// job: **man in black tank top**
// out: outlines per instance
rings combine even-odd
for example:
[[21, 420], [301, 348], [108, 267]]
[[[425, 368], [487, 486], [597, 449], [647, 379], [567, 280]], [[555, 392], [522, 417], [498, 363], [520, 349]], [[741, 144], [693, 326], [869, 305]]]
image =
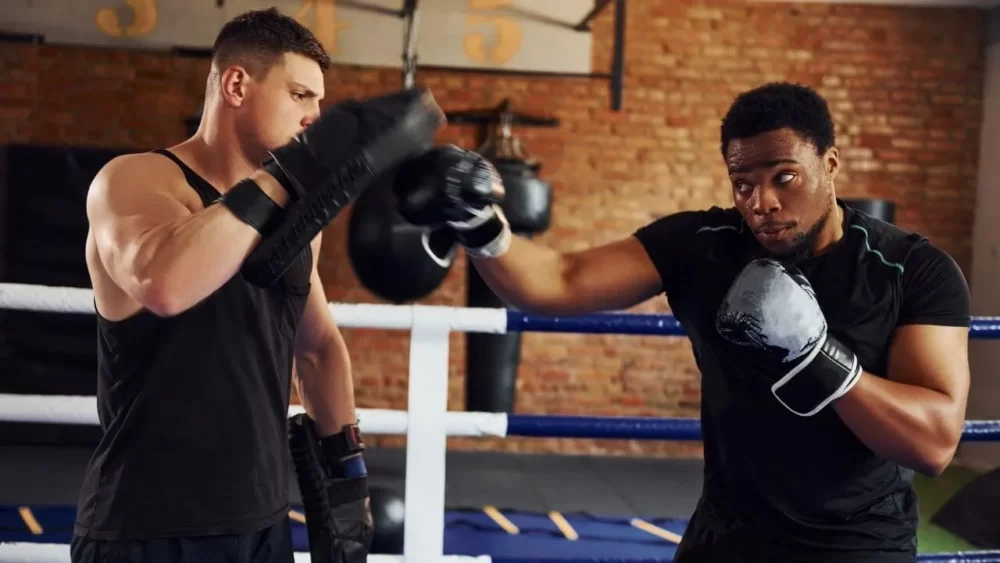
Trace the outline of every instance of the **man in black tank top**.
[[917, 501], [910, 480], [915, 471], [934, 476], [950, 463], [962, 434], [969, 383], [967, 348], [970, 319], [968, 286], [954, 261], [923, 237], [866, 215], [837, 199], [834, 184], [841, 166], [828, 105], [815, 91], [797, 84], [767, 84], [738, 96], [722, 123], [721, 149], [732, 186], [733, 208], [678, 212], [652, 221], [628, 237], [584, 252], [558, 253], [511, 234], [493, 191], [477, 180], [458, 182], [439, 177], [438, 158], [418, 159], [413, 176], [427, 175], [400, 190], [400, 211], [413, 223], [439, 225], [439, 217], [477, 218], [445, 223], [490, 287], [512, 306], [539, 313], [569, 315], [632, 307], [662, 292], [689, 336], [702, 377], [702, 422], [705, 456], [703, 494], [674, 559], [675, 563], [822, 562], [913, 562], [916, 558]]
[[[103, 436], [88, 466], [80, 497], [71, 550], [75, 562], [111, 561], [153, 563], [181, 561], [291, 562], [293, 555], [288, 517], [291, 469], [294, 465], [306, 512], [310, 547], [316, 560], [365, 561], [372, 531], [362, 440], [357, 429], [350, 360], [343, 339], [330, 314], [316, 267], [323, 226], [388, 168], [426, 149], [444, 116], [426, 92], [413, 90], [363, 101], [347, 101], [320, 112], [329, 57], [315, 37], [293, 19], [272, 9], [244, 13], [223, 26], [215, 43], [201, 125], [192, 138], [170, 149], [116, 158], [97, 174], [89, 194], [87, 255], [98, 319], [98, 407]], [[287, 419], [293, 377], [306, 414]]]

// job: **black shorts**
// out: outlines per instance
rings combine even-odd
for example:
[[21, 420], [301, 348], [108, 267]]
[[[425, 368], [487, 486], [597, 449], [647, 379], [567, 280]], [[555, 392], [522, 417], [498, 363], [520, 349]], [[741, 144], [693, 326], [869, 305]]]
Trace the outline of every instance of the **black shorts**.
[[800, 546], [780, 546], [773, 540], [747, 529], [726, 526], [723, 521], [707, 516], [707, 512], [700, 504], [691, 519], [673, 559], [673, 563], [883, 563], [916, 563], [917, 557], [915, 550], [853, 550], [821, 551]]
[[118, 541], [98, 540], [74, 536], [71, 542], [71, 562], [76, 563], [191, 563], [200, 562], [255, 563], [294, 563], [294, 553], [289, 520], [285, 518], [275, 524], [257, 532], [247, 534]]
[[694, 545], [689, 542], [676, 552], [673, 563], [731, 563], [735, 562], [746, 563], [916, 563], [917, 557], [915, 553], [894, 552], [833, 552], [829, 553], [809, 552], [795, 553], [787, 551], [779, 551], [750, 542], [721, 540], [713, 542]]

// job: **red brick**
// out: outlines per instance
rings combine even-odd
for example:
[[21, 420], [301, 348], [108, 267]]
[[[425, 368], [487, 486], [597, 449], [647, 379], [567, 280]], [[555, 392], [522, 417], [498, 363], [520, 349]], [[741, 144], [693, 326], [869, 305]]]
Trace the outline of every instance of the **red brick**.
[[[967, 272], [971, 262], [971, 237], [983, 71], [981, 11], [846, 5], [749, 6], [741, 0], [642, 2], [630, 4], [626, 48], [626, 74], [623, 112], [611, 112], [608, 81], [596, 79], [508, 76], [474, 72], [418, 71], [418, 81], [431, 87], [446, 110], [487, 107], [509, 97], [518, 111], [559, 118], [560, 128], [515, 130], [538, 157], [555, 193], [553, 227], [537, 239], [561, 251], [579, 250], [628, 235], [639, 225], [666, 213], [727, 203], [731, 197], [718, 148], [718, 123], [736, 93], [766, 81], [787, 79], [815, 86], [828, 97], [836, 118], [844, 171], [838, 186], [843, 193], [888, 197], [898, 203], [897, 221], [902, 227], [923, 232], [952, 255]], [[183, 138], [183, 122], [201, 101], [207, 62], [155, 53], [0, 43], [0, 142], [65, 143], [145, 149], [176, 143]], [[697, 417], [701, 388], [690, 345], [684, 339], [525, 334], [516, 412]], [[359, 407], [406, 408], [409, 340], [405, 332], [344, 329], [354, 367]], [[701, 455], [700, 444], [639, 441], [517, 439], [449, 439], [449, 446], [463, 449], [622, 455]], [[358, 284], [348, 260], [346, 217], [328, 228], [319, 268], [331, 301], [378, 302], [377, 298]], [[398, 88], [398, 69], [342, 67], [330, 71], [327, 84], [329, 102]], [[422, 303], [465, 306], [465, 258], [460, 258], [442, 286]], [[464, 337], [452, 334], [449, 408], [459, 410], [464, 399]], [[593, 62], [599, 73], [609, 69], [613, 24], [609, 10], [595, 20]], [[481, 139], [478, 127], [453, 125], [441, 133], [439, 140], [473, 148]], [[666, 313], [663, 296], [637, 306], [634, 311]], [[375, 444], [405, 445], [405, 438], [377, 437]]]

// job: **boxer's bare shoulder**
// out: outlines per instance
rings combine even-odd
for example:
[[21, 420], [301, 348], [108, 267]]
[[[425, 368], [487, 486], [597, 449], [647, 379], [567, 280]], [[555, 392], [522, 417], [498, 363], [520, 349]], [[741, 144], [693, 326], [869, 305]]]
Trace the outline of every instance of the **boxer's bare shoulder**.
[[152, 152], [119, 156], [107, 163], [96, 175], [88, 192], [87, 211], [90, 227], [86, 244], [86, 258], [99, 313], [111, 320], [119, 320], [133, 314], [142, 307], [122, 288], [129, 280], [121, 280], [122, 264], [134, 260], [134, 253], [145, 234], [159, 226], [189, 216], [203, 207], [196, 192], [188, 185], [181, 169], [166, 157]]
[[114, 212], [119, 209], [139, 207], [154, 212], [167, 198], [194, 212], [202, 207], [197, 193], [188, 186], [182, 170], [168, 158], [155, 153], [139, 153], [119, 156], [111, 160], [100, 170], [91, 184], [88, 196], [88, 214], [99, 218], [107, 212]]

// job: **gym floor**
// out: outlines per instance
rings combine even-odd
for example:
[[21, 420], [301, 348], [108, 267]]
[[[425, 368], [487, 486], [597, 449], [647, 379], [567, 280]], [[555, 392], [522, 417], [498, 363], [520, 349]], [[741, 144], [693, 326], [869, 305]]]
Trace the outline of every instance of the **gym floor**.
[[[690, 459], [648, 459], [578, 456], [564, 456], [450, 451], [447, 456], [446, 508], [453, 513], [474, 514], [489, 505], [501, 511], [545, 515], [550, 511], [612, 518], [675, 519], [685, 521], [695, 508], [702, 485], [702, 461]], [[89, 447], [15, 446], [0, 446], [0, 506], [60, 506], [70, 508], [75, 504], [90, 451]], [[975, 477], [975, 473], [959, 467], [953, 467], [935, 480], [918, 476], [915, 481], [921, 501], [920, 548], [921, 553], [950, 552], [977, 548], [929, 522], [931, 516], [944, 502]], [[366, 455], [372, 485], [388, 488], [402, 496], [405, 482], [405, 449], [371, 449]], [[296, 505], [299, 501], [297, 488], [293, 486], [290, 495]]]
[[[602, 516], [688, 518], [694, 509], [701, 489], [701, 460], [671, 460], [539, 455], [519, 455], [477, 452], [448, 452], [446, 506], [452, 509], [477, 509], [487, 505], [529, 512], [586, 512]], [[90, 452], [86, 447], [4, 446], [0, 451], [0, 504], [75, 504]], [[371, 484], [385, 486], [402, 495], [405, 487], [405, 449], [371, 449], [366, 455]], [[289, 492], [295, 504], [299, 501], [297, 487]]]

